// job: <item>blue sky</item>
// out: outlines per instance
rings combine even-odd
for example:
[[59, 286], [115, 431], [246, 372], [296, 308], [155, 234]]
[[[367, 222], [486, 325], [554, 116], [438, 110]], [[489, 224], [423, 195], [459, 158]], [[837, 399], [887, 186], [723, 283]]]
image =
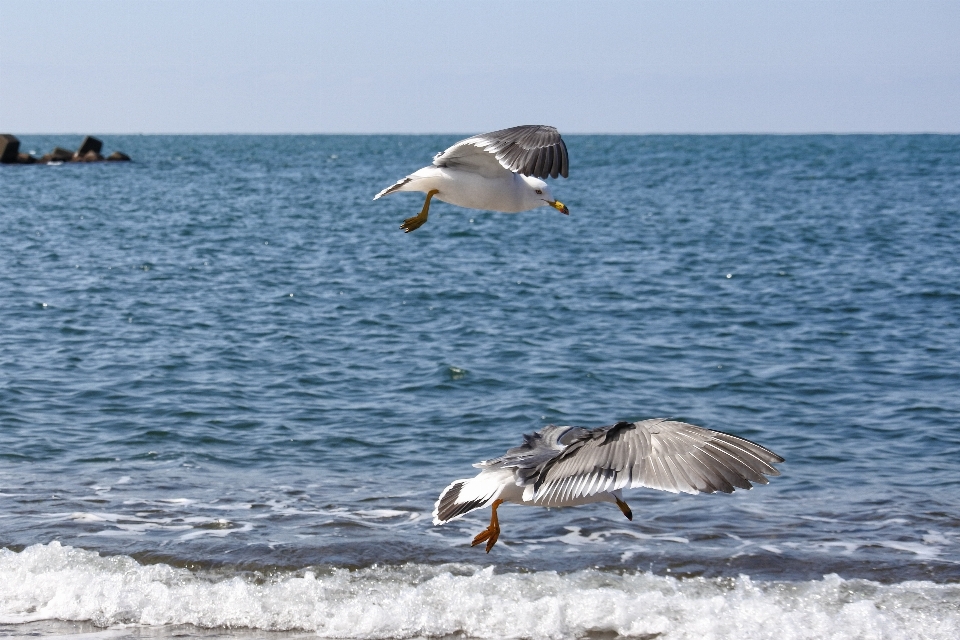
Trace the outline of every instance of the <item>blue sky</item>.
[[0, 0], [0, 131], [18, 133], [471, 133], [524, 123], [552, 123], [566, 133], [885, 132], [960, 132], [960, 1], [769, 0], [535, 1], [230, 1]]

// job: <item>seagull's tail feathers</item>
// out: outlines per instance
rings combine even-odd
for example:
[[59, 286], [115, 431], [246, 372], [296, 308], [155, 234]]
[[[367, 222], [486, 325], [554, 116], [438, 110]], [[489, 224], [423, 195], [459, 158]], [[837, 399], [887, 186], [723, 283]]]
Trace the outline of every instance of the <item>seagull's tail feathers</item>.
[[502, 469], [492, 472], [484, 471], [474, 478], [456, 480], [444, 489], [436, 503], [433, 513], [433, 525], [440, 525], [459, 518], [470, 512], [490, 505], [502, 492], [506, 482], [513, 483], [513, 474], [509, 470], [505, 474]]
[[413, 180], [413, 177], [407, 176], [394, 184], [378, 193], [372, 200], [376, 200], [384, 196], [397, 191], [401, 190], [402, 188]]

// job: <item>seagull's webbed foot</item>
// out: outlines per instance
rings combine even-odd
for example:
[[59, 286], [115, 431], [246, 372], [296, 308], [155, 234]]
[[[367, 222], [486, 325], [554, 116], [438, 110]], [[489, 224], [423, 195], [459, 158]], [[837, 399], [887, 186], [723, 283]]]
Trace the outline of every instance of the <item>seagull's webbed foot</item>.
[[503, 499], [496, 499], [492, 505], [491, 521], [489, 527], [477, 535], [470, 546], [475, 546], [485, 541], [487, 542], [486, 547], [486, 553], [489, 553], [499, 538], [500, 530], [497, 514], [497, 509], [499, 505], [503, 503]]
[[404, 220], [403, 224], [400, 227], [406, 234], [420, 227], [427, 221], [429, 208], [432, 197], [440, 191], [436, 190], [430, 190], [427, 194], [425, 202], [421, 211], [418, 215]]
[[619, 498], [614, 496], [616, 500], [616, 504], [627, 519], [632, 521], [633, 517], [632, 511], [627, 503]]
[[427, 215], [422, 212], [422, 213], [410, 218], [405, 219], [403, 223], [400, 227], [406, 234], [422, 226], [427, 220]]

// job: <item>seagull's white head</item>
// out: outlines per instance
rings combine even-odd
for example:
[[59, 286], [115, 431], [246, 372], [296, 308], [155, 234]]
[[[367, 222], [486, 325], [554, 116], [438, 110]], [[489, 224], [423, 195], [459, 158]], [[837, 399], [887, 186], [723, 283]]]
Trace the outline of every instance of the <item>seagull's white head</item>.
[[569, 215], [569, 210], [564, 204], [556, 200], [552, 195], [548, 186], [544, 181], [537, 178], [526, 176], [522, 176], [527, 188], [524, 198], [529, 202], [531, 208], [542, 206], [549, 206], [554, 208], [564, 214]]

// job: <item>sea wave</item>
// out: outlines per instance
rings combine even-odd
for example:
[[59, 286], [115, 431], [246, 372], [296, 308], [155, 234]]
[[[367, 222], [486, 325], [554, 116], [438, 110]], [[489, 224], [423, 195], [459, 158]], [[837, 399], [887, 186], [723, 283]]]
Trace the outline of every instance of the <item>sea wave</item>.
[[0, 624], [17, 625], [46, 620], [88, 621], [100, 627], [193, 625], [205, 629], [315, 632], [318, 637], [361, 638], [467, 637], [472, 638], [567, 638], [600, 635], [667, 639], [694, 638], [774, 638], [781, 640], [805, 638], [960, 638], [960, 585], [919, 581], [885, 584], [830, 575], [811, 582], [756, 581], [745, 575], [734, 578], [677, 578], [646, 573], [585, 570], [574, 572], [500, 572], [494, 567], [461, 564], [382, 566], [357, 569], [315, 567], [267, 574], [219, 570], [199, 571], [162, 564], [145, 565], [128, 556], [110, 556], [53, 542], [20, 550], [0, 549]]

